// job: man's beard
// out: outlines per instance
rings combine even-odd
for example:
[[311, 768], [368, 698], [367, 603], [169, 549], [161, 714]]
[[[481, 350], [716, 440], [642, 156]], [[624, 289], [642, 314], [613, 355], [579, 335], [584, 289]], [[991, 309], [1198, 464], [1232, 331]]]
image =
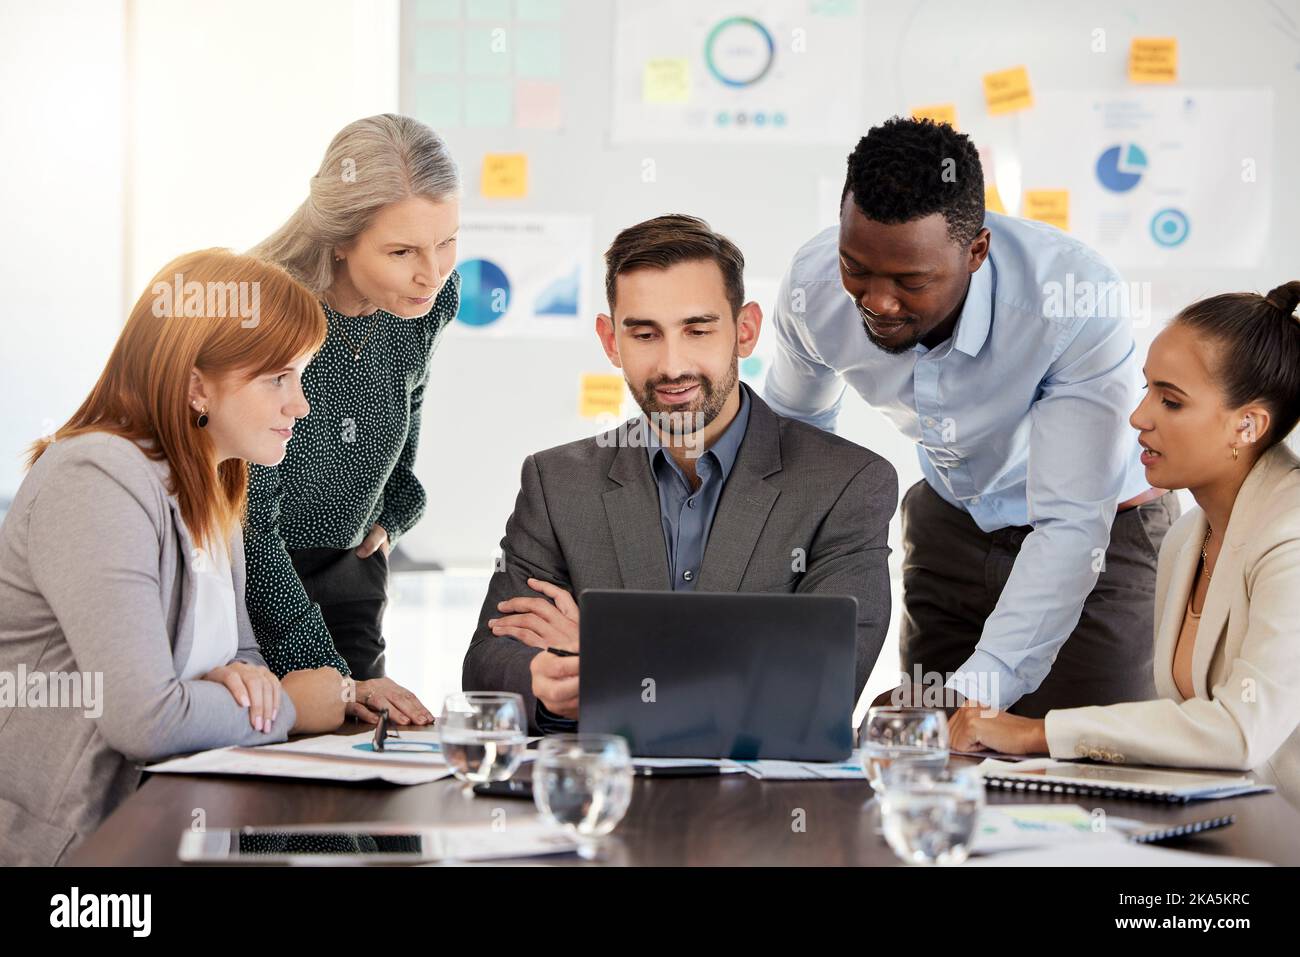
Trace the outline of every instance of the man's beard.
[[[912, 350], [920, 341], [922, 336], [914, 332], [912, 336], [905, 340], [899, 345], [890, 345], [879, 339], [871, 329], [867, 322], [867, 313], [855, 299], [854, 304], [858, 311], [863, 330], [868, 338], [876, 347], [889, 354], [900, 355]], [[908, 322], [915, 328], [915, 320], [909, 319]]]
[[[704, 376], [696, 376], [682, 380], [661, 379], [647, 382], [641, 390], [632, 388], [634, 395], [642, 411], [661, 432], [677, 435], [688, 435], [704, 429], [718, 417], [738, 382], [738, 354], [734, 353], [727, 375], [718, 384]], [[661, 387], [678, 388], [699, 385], [697, 395], [689, 403], [669, 404], [659, 400], [655, 390]]]

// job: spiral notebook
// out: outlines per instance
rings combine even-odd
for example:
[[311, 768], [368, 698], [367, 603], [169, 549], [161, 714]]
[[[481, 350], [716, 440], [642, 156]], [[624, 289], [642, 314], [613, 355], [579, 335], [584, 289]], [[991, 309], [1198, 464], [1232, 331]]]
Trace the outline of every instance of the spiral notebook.
[[988, 805], [981, 809], [973, 851], [977, 853], [1001, 852], [1011, 849], [1084, 843], [1158, 843], [1234, 824], [1235, 815], [1225, 815], [1178, 823], [1158, 824], [1106, 814], [1101, 814], [1077, 804], [1059, 803], [1015, 803]]
[[987, 786], [1003, 789], [1119, 798], [1174, 803], [1232, 797], [1275, 790], [1272, 786], [1259, 784], [1249, 776], [1205, 772], [1108, 765], [1093, 765], [1042, 759], [1013, 763], [988, 759], [979, 766]]

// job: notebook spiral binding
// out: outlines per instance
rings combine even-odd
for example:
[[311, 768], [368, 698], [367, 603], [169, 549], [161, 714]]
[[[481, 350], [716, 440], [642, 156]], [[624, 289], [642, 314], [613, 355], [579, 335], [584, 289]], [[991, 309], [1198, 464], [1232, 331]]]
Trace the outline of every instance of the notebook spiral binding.
[[1009, 790], [1015, 790], [1140, 800], [1168, 803], [1186, 803], [1191, 799], [1186, 796], [1133, 788], [1113, 788], [1100, 785], [1080, 785], [1055, 782], [1041, 782], [986, 776], [984, 780], [987, 785]]
[[1129, 840], [1134, 843], [1144, 844], [1155, 843], [1170, 839], [1228, 826], [1235, 822], [1235, 815], [1227, 815], [1209, 819], [1157, 828], [1147, 831], [1131, 835]]

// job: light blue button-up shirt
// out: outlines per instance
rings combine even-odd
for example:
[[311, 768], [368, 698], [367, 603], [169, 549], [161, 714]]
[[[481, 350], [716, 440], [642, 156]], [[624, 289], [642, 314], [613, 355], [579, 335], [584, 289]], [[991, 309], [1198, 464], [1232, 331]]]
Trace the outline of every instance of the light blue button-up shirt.
[[931, 350], [921, 345], [902, 355], [889, 355], [868, 340], [857, 307], [840, 282], [837, 226], [821, 232], [799, 250], [782, 283], [771, 321], [778, 347], [763, 395], [774, 411], [833, 431], [845, 388], [851, 386], [917, 444], [925, 481], [945, 500], [969, 513], [984, 532], [1009, 526], [1033, 525], [975, 651], [947, 684], [967, 697], [1005, 708], [1038, 687], [1077, 621], [1100, 570], [1117, 504], [1147, 489], [1135, 434], [1126, 420], [1140, 398], [1141, 377], [1132, 334], [1130, 303], [1117, 272], [1093, 250], [1049, 226], [989, 212], [985, 222], [991, 233], [990, 254], [973, 276], [953, 337]]

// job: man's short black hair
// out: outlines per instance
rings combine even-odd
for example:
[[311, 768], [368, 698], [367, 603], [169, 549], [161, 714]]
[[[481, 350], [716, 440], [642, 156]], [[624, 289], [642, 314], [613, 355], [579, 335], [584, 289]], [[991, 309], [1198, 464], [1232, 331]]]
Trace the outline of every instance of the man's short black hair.
[[846, 183], [842, 198], [852, 190], [855, 206], [870, 220], [891, 224], [909, 222], [938, 212], [944, 215], [952, 241], [964, 245], [972, 241], [983, 226], [985, 207], [983, 172], [978, 153], [969, 137], [954, 130], [950, 125], [895, 116], [869, 131], [859, 142], [848, 158]]

